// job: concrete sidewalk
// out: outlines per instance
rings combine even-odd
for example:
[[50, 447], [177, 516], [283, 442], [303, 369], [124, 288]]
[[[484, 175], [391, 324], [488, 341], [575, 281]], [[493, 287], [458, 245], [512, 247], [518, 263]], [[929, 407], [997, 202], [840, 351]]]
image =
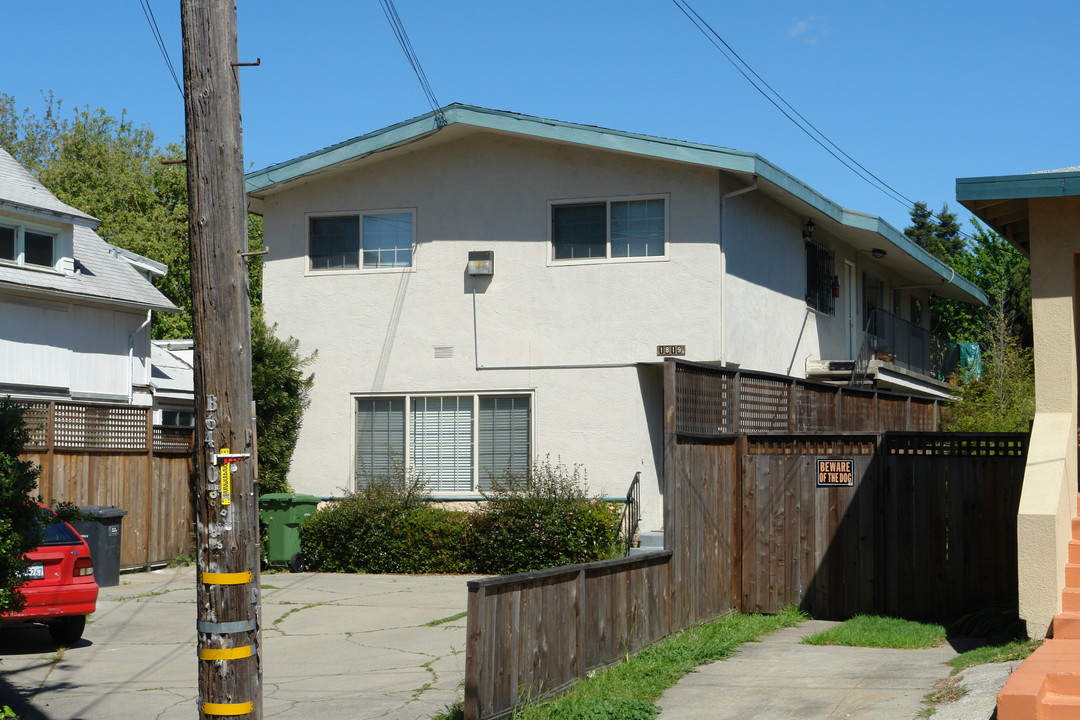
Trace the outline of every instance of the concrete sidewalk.
[[[662, 720], [744, 720], [750, 718], [772, 720], [910, 720], [924, 710], [923, 697], [932, 690], [936, 681], [948, 677], [952, 667], [944, 664], [959, 653], [949, 645], [925, 650], [905, 650], [801, 645], [800, 639], [838, 624], [824, 621], [810, 621], [762, 638], [760, 642], [744, 644], [731, 658], [697, 668], [665, 693], [659, 702]], [[962, 674], [969, 694], [955, 703], [939, 705], [933, 720], [987, 720], [994, 717], [996, 696], [1016, 662], [974, 667]]]
[[[283, 719], [425, 720], [458, 700], [464, 676], [465, 617], [432, 626], [424, 624], [465, 612], [469, 577], [294, 574], [262, 575], [264, 691], [264, 716]], [[184, 720], [197, 716], [195, 571], [192, 567], [122, 575], [120, 586], [102, 589], [97, 608], [81, 642], [59, 655], [43, 627], [10, 624], [0, 631], [0, 705], [9, 704], [22, 720], [114, 720], [121, 718]]]

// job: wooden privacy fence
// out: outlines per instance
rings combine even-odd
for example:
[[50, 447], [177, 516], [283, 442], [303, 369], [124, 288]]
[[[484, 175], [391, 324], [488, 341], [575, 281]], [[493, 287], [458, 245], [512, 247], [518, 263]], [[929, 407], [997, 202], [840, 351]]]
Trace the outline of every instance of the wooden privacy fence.
[[505, 717], [520, 703], [559, 692], [583, 676], [590, 669], [608, 664], [671, 634], [669, 563], [671, 552], [666, 550], [624, 558], [469, 581], [464, 716], [469, 720]]
[[151, 408], [54, 402], [19, 402], [31, 437], [20, 457], [41, 466], [37, 492], [46, 502], [53, 499], [81, 505], [114, 506], [128, 511], [122, 522], [120, 567], [127, 569], [171, 562], [190, 551], [192, 539], [191, 464], [193, 433], [191, 429], [155, 427]]
[[[467, 720], [507, 717], [518, 703], [556, 693], [594, 667], [609, 664], [671, 633], [732, 610], [773, 612], [793, 603], [820, 617], [845, 617], [858, 613], [883, 613], [919, 619], [949, 619], [985, 604], [1016, 604], [1016, 515], [1027, 448], [1026, 434], [938, 434], [938, 400], [843, 388], [789, 378], [668, 360], [665, 365], [664, 414], [664, 514], [665, 552], [470, 582], [464, 715]], [[852, 484], [819, 486], [818, 460], [836, 462], [850, 473], [836, 473]]]
[[[858, 613], [884, 613], [917, 619], [953, 619], [961, 612], [992, 603], [1016, 605], [1016, 518], [1027, 451], [1027, 434], [953, 434], [933, 432], [939, 411], [935, 400], [837, 388], [804, 381], [669, 360], [665, 367], [665, 540], [672, 553], [673, 612], [678, 625], [709, 619], [728, 609], [773, 613], [792, 603], [819, 617], [845, 617]], [[818, 461], [841, 461], [850, 471], [850, 484], [819, 483]]]

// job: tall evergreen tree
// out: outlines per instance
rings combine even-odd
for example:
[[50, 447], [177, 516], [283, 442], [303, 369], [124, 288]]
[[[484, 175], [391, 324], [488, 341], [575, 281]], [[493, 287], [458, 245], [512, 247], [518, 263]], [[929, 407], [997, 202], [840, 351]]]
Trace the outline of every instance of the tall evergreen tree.
[[961, 234], [961, 227], [956, 214], [949, 211], [947, 203], [943, 205], [942, 210], [936, 214], [930, 211], [926, 203], [917, 201], [910, 213], [912, 224], [903, 231], [907, 237], [945, 263], [950, 264], [953, 257], [964, 250], [965, 242]]

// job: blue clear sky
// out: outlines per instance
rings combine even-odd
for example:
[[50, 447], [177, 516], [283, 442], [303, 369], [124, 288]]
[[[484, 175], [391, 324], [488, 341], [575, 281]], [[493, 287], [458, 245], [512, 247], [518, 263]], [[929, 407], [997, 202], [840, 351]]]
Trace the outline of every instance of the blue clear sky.
[[[758, 3], [693, 0], [694, 9], [786, 100], [855, 159], [907, 197], [958, 210], [953, 185], [956, 177], [1023, 173], [1080, 164], [1078, 94], [1080, 3], [1075, 0], [772, 0]], [[439, 103], [457, 102], [756, 152], [847, 208], [880, 215], [900, 229], [909, 219], [903, 206], [856, 177], [795, 127], [746, 82], [670, 0], [395, 0]], [[426, 112], [429, 106], [376, 0], [238, 0], [240, 59], [263, 63], [242, 73], [245, 154], [248, 165], [259, 169]], [[4, 42], [0, 43], [0, 92], [15, 96], [18, 106], [41, 110], [40, 92], [50, 90], [68, 106], [102, 107], [153, 129], [162, 143], [183, 138], [183, 104], [137, 0], [5, 2]], [[150, 0], [172, 61], [180, 74], [179, 0]]]

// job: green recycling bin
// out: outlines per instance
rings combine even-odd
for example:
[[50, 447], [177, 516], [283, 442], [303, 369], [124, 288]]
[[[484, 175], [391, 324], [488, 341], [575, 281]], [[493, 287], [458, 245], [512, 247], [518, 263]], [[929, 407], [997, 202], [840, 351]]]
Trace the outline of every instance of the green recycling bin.
[[266, 528], [266, 561], [268, 567], [286, 567], [292, 572], [302, 572], [305, 567], [300, 545], [299, 526], [309, 517], [315, 513], [319, 501], [317, 497], [311, 495], [290, 493], [271, 493], [260, 496], [260, 519]]

